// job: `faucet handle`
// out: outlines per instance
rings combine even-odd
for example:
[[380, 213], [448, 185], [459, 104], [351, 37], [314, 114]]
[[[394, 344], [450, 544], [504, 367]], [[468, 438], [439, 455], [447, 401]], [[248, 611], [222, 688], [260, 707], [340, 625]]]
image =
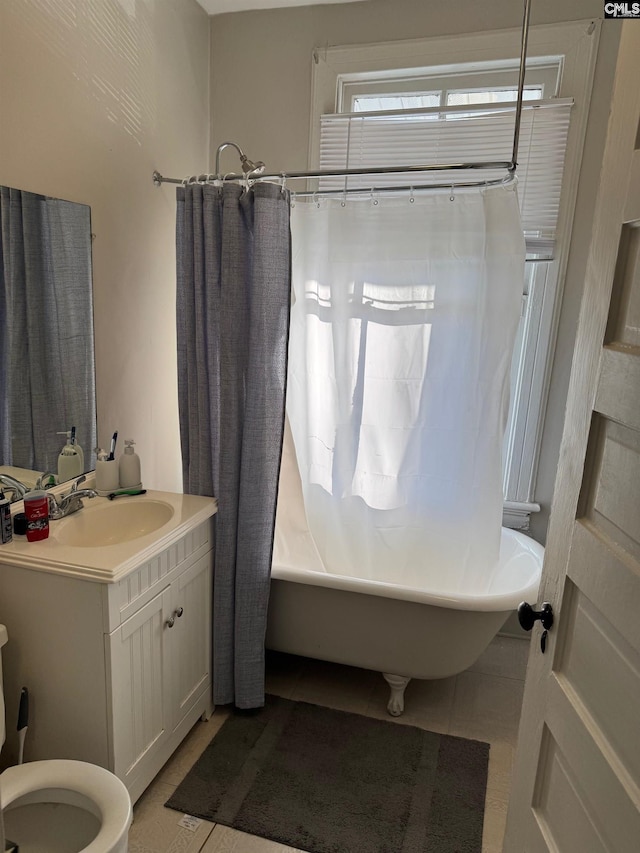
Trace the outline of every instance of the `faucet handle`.
[[83, 474], [73, 483], [71, 488], [71, 492], [75, 492], [77, 491], [79, 486], [86, 481], [86, 475]]
[[62, 510], [55, 496], [51, 493], [47, 493], [47, 497], [49, 518], [53, 520], [56, 520], [62, 517]]

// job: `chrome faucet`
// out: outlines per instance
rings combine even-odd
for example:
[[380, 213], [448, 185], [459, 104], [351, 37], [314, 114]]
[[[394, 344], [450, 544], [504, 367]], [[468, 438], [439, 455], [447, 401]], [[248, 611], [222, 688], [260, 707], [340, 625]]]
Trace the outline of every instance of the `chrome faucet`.
[[53, 520], [61, 519], [79, 510], [83, 507], [82, 498], [93, 498], [97, 496], [97, 492], [89, 488], [79, 489], [78, 487], [86, 480], [86, 476], [82, 475], [73, 484], [69, 493], [57, 500], [55, 496], [51, 494], [47, 494], [49, 509], [49, 517]]
[[55, 485], [55, 476], [52, 472], [46, 471], [38, 478], [36, 485], [36, 489], [47, 489], [51, 487], [52, 481]]
[[27, 486], [26, 486], [16, 479], [6, 474], [0, 474], [0, 485], [5, 487], [13, 493], [13, 501], [21, 500], [29, 490]]

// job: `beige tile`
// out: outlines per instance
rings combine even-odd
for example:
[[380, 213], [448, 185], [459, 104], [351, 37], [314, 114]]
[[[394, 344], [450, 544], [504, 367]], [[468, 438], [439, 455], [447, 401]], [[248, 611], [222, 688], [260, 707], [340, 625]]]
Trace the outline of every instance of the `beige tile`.
[[486, 674], [519, 679], [523, 680], [525, 676], [529, 651], [530, 642], [528, 637], [524, 638], [505, 637], [498, 634], [476, 662], [471, 666], [469, 671], [474, 671]]
[[225, 708], [216, 710], [210, 719], [206, 722], [200, 721], [195, 725], [174, 754], [164, 766], [158, 775], [155, 781], [177, 786], [181, 782], [228, 717], [230, 712]]
[[508, 795], [488, 788], [485, 800], [485, 808], [482, 847], [482, 849], [502, 851], [508, 807]]
[[[290, 698], [369, 715], [381, 719], [491, 742], [482, 853], [501, 853], [503, 840], [523, 687], [517, 673], [524, 657], [522, 650], [526, 642], [499, 637], [476, 667], [454, 678], [436, 681], [410, 681], [405, 696], [405, 712], [401, 718], [393, 718], [385, 711], [390, 690], [380, 673], [287, 655], [269, 656], [267, 667], [267, 690]], [[203, 822], [194, 833], [179, 826], [180, 813], [164, 808], [164, 803], [228, 716], [227, 709], [218, 709], [209, 722], [198, 723], [135, 807], [129, 845], [131, 853], [295, 853], [294, 848], [239, 832], [230, 828]]]
[[467, 671], [457, 676], [449, 733], [458, 736], [486, 741], [506, 743], [514, 746], [516, 742], [522, 701], [523, 684], [520, 680]]
[[515, 751], [514, 747], [508, 743], [498, 742], [491, 743], [489, 760], [489, 764], [487, 786], [492, 789], [508, 795], [511, 789], [511, 784]]
[[202, 853], [299, 853], [298, 849], [265, 839], [243, 833], [228, 827], [217, 824], [202, 849]]
[[322, 661], [310, 660], [306, 663], [304, 672], [291, 694], [291, 699], [356, 713], [365, 714], [379, 674], [371, 671]]
[[389, 686], [380, 673], [374, 688], [366, 713], [370, 716], [398, 723], [412, 725], [438, 733], [447, 733], [449, 729], [456, 679], [452, 678], [435, 680], [411, 680], [405, 691], [405, 706], [403, 714], [399, 717], [391, 717], [386, 709], [390, 694]]
[[165, 808], [164, 804], [174, 791], [174, 786], [154, 781], [134, 807], [134, 820], [129, 833], [129, 853], [183, 853], [197, 853], [202, 847], [215, 825], [203, 820], [195, 831], [180, 826], [181, 814], [173, 810]]

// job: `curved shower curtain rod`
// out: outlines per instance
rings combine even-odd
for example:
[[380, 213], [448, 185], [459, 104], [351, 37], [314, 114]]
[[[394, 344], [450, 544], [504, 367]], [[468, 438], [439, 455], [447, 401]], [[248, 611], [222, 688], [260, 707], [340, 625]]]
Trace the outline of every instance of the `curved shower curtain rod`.
[[[287, 180], [376, 175], [400, 173], [415, 173], [483, 169], [491, 168], [508, 170], [503, 178], [488, 180], [432, 184], [426, 187], [404, 186], [389, 186], [364, 188], [348, 188], [333, 190], [320, 190], [295, 193], [296, 197], [323, 195], [343, 195], [347, 193], [390, 192], [461, 188], [509, 184], [515, 180], [520, 132], [531, 0], [524, 0], [524, 9], [521, 42], [521, 49], [512, 154], [510, 161], [493, 161], [477, 163], [457, 163], [329, 170], [279, 172], [272, 174], [265, 174], [265, 164], [261, 161], [251, 161], [237, 143], [228, 141], [217, 147], [214, 174], [203, 174], [182, 179], [164, 177], [157, 170], [153, 172], [153, 182], [157, 187], [163, 183], [184, 184], [216, 181], [263, 180], [280, 180], [284, 184]], [[230, 173], [221, 174], [219, 166], [221, 152], [228, 147], [235, 148], [240, 158], [242, 174]]]

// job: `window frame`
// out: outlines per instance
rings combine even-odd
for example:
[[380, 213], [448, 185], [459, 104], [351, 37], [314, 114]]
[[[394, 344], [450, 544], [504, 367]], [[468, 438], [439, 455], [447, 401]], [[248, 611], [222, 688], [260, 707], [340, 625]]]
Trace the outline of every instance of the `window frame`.
[[[516, 79], [520, 61], [515, 59], [507, 64], [501, 62], [499, 67], [493, 67], [492, 63], [472, 63], [471, 67], [459, 68], [448, 73], [440, 73], [438, 67], [418, 69], [409, 76], [400, 69], [396, 76], [391, 76], [388, 71], [380, 75], [374, 72], [370, 74], [358, 72], [340, 74], [337, 81], [336, 104], [337, 112], [354, 112], [353, 99], [357, 93], [367, 96], [370, 90], [390, 95], [399, 94], [410, 95], [423, 90], [425, 84], [440, 92], [440, 106], [447, 106], [447, 94], [460, 89], [469, 90], [471, 82], [485, 88], [509, 88]], [[559, 88], [562, 69], [561, 57], [556, 56], [549, 58], [536, 58], [527, 64], [528, 69], [535, 68], [536, 82], [541, 81], [544, 88], [542, 99], [550, 98]], [[398, 94], [394, 90], [401, 86], [404, 90]]]
[[[528, 528], [530, 514], [541, 509], [535, 501], [535, 485], [561, 305], [587, 120], [601, 25], [601, 20], [587, 20], [531, 27], [528, 36], [527, 67], [548, 64], [550, 60], [559, 62], [558, 97], [573, 97], [574, 103], [568, 140], [554, 260], [545, 262], [546, 270], [539, 269], [532, 278], [545, 278], [544, 288], [536, 280], [531, 294], [522, 298], [534, 300], [528, 313], [536, 322], [524, 330], [524, 345], [529, 348], [526, 358], [529, 368], [527, 397], [521, 401], [521, 410], [505, 449], [506, 468], [505, 477], [504, 524], [511, 527]], [[424, 75], [424, 68], [435, 69], [442, 75], [470, 72], [481, 72], [491, 68], [511, 69], [519, 63], [521, 30], [501, 30], [491, 32], [354, 46], [342, 46], [314, 50], [312, 65], [312, 89], [309, 144], [309, 169], [317, 168], [319, 162], [320, 116], [325, 113], [346, 111], [344, 86], [359, 79], [393, 79], [401, 75], [408, 80]], [[524, 378], [515, 376], [516, 384]]]

